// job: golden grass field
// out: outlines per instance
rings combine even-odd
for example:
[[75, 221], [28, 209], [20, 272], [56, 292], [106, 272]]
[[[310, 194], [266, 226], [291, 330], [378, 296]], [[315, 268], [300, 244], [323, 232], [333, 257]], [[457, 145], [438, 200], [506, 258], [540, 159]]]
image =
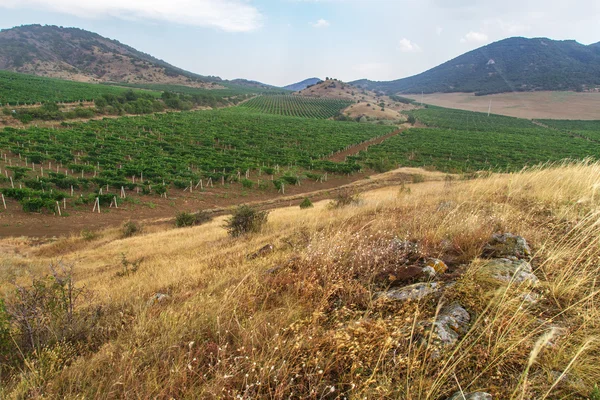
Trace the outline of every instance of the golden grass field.
[[[222, 218], [194, 228], [152, 230], [123, 240], [118, 229], [106, 230], [93, 237], [72, 236], [37, 246], [22, 238], [1, 240], [0, 287], [8, 305], [14, 298], [14, 282], [25, 286], [33, 277], [46, 274], [50, 263], [73, 263], [75, 283], [90, 292], [78, 307], [82, 315], [93, 315], [96, 323], [81, 322], [88, 330], [71, 342], [52, 342], [32, 353], [13, 351], [1, 369], [0, 398], [82, 399], [87, 398], [132, 399], [308, 398], [313, 399], [444, 399], [456, 392], [486, 391], [498, 399], [528, 399], [587, 398], [600, 380], [600, 292], [597, 281], [600, 268], [600, 163], [579, 163], [535, 168], [517, 174], [493, 175], [470, 180], [450, 179], [383, 188], [363, 193], [361, 204], [333, 210], [322, 201], [310, 209], [282, 208], [272, 211], [263, 232], [240, 238], [227, 237]], [[424, 255], [449, 260], [450, 272], [445, 279], [457, 282], [441, 298], [401, 303], [376, 298], [372, 279], [394, 260], [385, 250], [393, 238], [418, 240]], [[496, 286], [478, 278], [479, 256], [493, 232], [511, 232], [525, 237], [534, 249], [533, 264], [540, 283], [536, 288], [516, 285]], [[440, 305], [459, 301], [473, 316], [470, 329], [453, 349], [434, 354], [428, 344], [412, 340], [418, 321], [434, 320]], [[139, 270], [123, 276], [122, 258], [139, 262]], [[275, 251], [252, 260], [246, 256], [269, 243]], [[157, 292], [169, 295], [162, 302], [148, 302]], [[536, 304], [523, 300], [532, 293], [540, 297]], [[12, 330], [13, 344], [19, 343], [19, 332]]]
[[[600, 92], [577, 93], [573, 92], [553, 92], [541, 91], [539, 92], [521, 92], [497, 94], [484, 96], [477, 96], [467, 93], [445, 93], [427, 94], [422, 97], [424, 103], [444, 107], [480, 112], [488, 112], [490, 101], [492, 102], [492, 113], [496, 114], [528, 119], [559, 119], [596, 120], [600, 119]], [[421, 102], [421, 96], [411, 95], [417, 102]]]

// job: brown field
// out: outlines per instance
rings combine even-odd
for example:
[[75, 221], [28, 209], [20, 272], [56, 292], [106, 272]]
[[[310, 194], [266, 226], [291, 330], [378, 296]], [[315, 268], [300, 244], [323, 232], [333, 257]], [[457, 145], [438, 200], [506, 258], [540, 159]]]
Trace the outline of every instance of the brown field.
[[[600, 93], [552, 92], [527, 92], [496, 94], [485, 96], [477, 96], [467, 93], [440, 93], [424, 95], [423, 99], [424, 103], [443, 107], [481, 112], [487, 112], [491, 99], [492, 103], [492, 113], [509, 116], [528, 119], [564, 119], [593, 120], [600, 119]], [[414, 95], [411, 97], [420, 102], [421, 96]]]

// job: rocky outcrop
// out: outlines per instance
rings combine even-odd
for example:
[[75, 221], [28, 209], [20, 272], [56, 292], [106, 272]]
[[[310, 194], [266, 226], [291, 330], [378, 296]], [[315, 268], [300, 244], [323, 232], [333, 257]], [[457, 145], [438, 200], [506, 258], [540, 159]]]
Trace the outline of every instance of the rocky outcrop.
[[530, 285], [534, 285], [538, 283], [538, 279], [534, 273], [530, 263], [524, 260], [502, 258], [490, 260], [484, 263], [478, 273], [479, 277], [484, 278], [490, 278], [504, 283], [515, 282], [520, 284], [523, 283]]
[[491, 240], [484, 248], [483, 255], [488, 258], [500, 258], [515, 257], [521, 259], [529, 259], [532, 254], [531, 250], [527, 242], [523, 237], [515, 235], [511, 233], [506, 233], [502, 234], [494, 234]]
[[[442, 309], [437, 318], [433, 323], [423, 323], [426, 332], [431, 333], [433, 343], [441, 347], [452, 347], [456, 345], [461, 337], [468, 332], [471, 319], [470, 313], [457, 302]], [[429, 337], [428, 333], [425, 337]]]
[[419, 300], [436, 293], [440, 291], [442, 287], [441, 283], [433, 282], [428, 283], [419, 283], [379, 293], [378, 296], [392, 300], [402, 301], [415, 300]]

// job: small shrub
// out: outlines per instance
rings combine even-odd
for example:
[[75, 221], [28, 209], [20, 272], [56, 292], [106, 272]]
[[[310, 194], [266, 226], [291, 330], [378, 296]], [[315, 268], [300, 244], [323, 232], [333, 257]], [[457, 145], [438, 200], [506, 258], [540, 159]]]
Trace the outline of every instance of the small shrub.
[[419, 174], [414, 174], [416, 175], [412, 175], [412, 182], [415, 183], [421, 183], [425, 181], [425, 179], [423, 175]]
[[196, 213], [184, 212], [177, 213], [175, 223], [177, 227], [189, 227], [202, 224], [209, 221], [211, 219], [209, 215], [204, 211], [200, 211]]
[[254, 183], [252, 180], [246, 179], [245, 178], [241, 180], [242, 186], [243, 188], [247, 189], [251, 189], [254, 187]]
[[81, 232], [81, 236], [83, 240], [87, 241], [91, 241], [97, 238], [98, 236], [98, 234], [96, 232], [88, 230], [82, 230]]
[[231, 217], [226, 222], [224, 226], [227, 230], [230, 236], [234, 237], [238, 237], [245, 234], [250, 233], [258, 232], [267, 221], [268, 215], [268, 211], [259, 211], [247, 205], [243, 205], [238, 207]]
[[307, 197], [300, 203], [300, 208], [303, 209], [311, 208], [314, 207], [314, 206], [311, 200]]
[[406, 121], [412, 125], [414, 125], [416, 123], [416, 119], [413, 115], [409, 115], [407, 119], [408, 120]]
[[351, 205], [356, 205], [360, 204], [360, 198], [359, 194], [352, 192], [348, 190], [342, 190], [337, 194], [330, 204], [329, 203], [330, 208], [339, 208]]
[[129, 275], [134, 273], [137, 272], [142, 261], [142, 259], [134, 260], [136, 261], [131, 261], [127, 260], [126, 256], [123, 252], [122, 254], [122, 258], [121, 262], [122, 270], [118, 272], [117, 272], [116, 276], [119, 277], [129, 276]]
[[141, 232], [141, 227], [138, 223], [130, 221], [128, 221], [121, 227], [121, 231], [122, 237], [126, 238], [131, 237]]

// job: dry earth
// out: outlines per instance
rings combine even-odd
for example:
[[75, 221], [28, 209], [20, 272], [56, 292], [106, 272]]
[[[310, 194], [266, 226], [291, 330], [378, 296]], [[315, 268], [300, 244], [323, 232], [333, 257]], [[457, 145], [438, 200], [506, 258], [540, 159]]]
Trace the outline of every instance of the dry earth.
[[[600, 93], [596, 92], [581, 93], [571, 92], [554, 92], [545, 91], [541, 92], [520, 92], [499, 94], [484, 96], [477, 96], [467, 93], [439, 93], [423, 95], [423, 103], [450, 108], [481, 112], [487, 112], [491, 101], [492, 105], [492, 113], [520, 118], [533, 119], [567, 119], [590, 120], [600, 119]], [[409, 96], [421, 102], [421, 96]]]

